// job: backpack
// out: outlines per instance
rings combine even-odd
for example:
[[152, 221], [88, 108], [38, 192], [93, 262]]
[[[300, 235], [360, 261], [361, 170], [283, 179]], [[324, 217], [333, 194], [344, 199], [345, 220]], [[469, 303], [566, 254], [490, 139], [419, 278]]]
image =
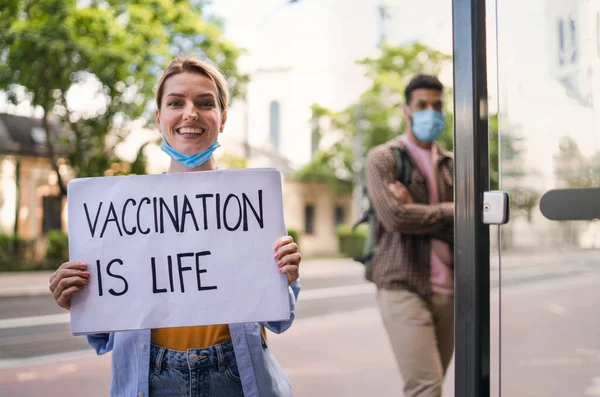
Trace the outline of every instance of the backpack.
[[[375, 254], [377, 243], [377, 234], [378, 224], [374, 208], [371, 201], [368, 196], [367, 186], [363, 186], [363, 194], [367, 197], [369, 205], [367, 209], [359, 220], [352, 226], [353, 234], [359, 225], [366, 223], [368, 228], [364, 249], [362, 257], [352, 258], [361, 263], [365, 266], [365, 278], [372, 282], [372, 265], [371, 260]], [[391, 148], [396, 161], [396, 180], [401, 182], [403, 185], [407, 186], [411, 183], [412, 164], [409, 156], [406, 150], [396, 147]]]

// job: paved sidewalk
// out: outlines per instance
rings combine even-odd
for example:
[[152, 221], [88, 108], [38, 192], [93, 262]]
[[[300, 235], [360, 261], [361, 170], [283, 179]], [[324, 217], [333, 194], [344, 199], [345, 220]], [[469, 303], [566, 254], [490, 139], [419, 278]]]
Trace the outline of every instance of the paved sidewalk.
[[48, 271], [39, 271], [35, 272], [22, 272], [0, 273], [0, 297], [21, 296], [30, 296], [50, 294], [49, 287], [49, 281], [50, 275], [54, 272]]
[[[600, 263], [600, 250], [596, 249], [580, 249], [574, 248], [570, 250], [552, 250], [548, 249], [539, 251], [512, 250], [502, 252], [502, 268], [506, 269], [528, 267], [542, 266], [546, 265], [563, 263], [596, 265]], [[498, 254], [496, 250], [491, 250], [490, 255], [490, 268], [498, 268]]]
[[[357, 311], [304, 319], [297, 319], [293, 327], [281, 335], [269, 334], [269, 347], [292, 382], [295, 397], [325, 397], [330, 396], [353, 397], [365, 396], [390, 397], [401, 396], [403, 382], [398, 370], [384, 329], [377, 310], [372, 308]], [[108, 395], [110, 375], [110, 354], [97, 358], [91, 350], [83, 355], [49, 359], [34, 358], [25, 366], [0, 370], [0, 395], [15, 397], [58, 397], [71, 396], [103, 397]], [[454, 370], [451, 366], [444, 383], [444, 397], [453, 397]]]

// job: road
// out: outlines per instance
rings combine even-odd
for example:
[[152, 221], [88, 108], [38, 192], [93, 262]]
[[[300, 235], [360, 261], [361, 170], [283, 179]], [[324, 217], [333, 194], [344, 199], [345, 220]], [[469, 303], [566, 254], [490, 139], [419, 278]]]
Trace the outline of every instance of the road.
[[[502, 397], [600, 396], [600, 321], [597, 314], [600, 303], [600, 268], [586, 262], [582, 264], [517, 267], [504, 271], [502, 281]], [[362, 279], [362, 269], [353, 262], [339, 261], [325, 262], [320, 270], [308, 272], [304, 280], [295, 326], [282, 335], [269, 334], [269, 346], [292, 380], [296, 396], [363, 396], [368, 394], [385, 397], [401, 395], [402, 381], [399, 375], [376, 307], [373, 286]], [[28, 298], [0, 298], [0, 396], [14, 397], [43, 395], [47, 397], [71, 395], [107, 396], [110, 372], [110, 356], [96, 357], [81, 338], [70, 336], [68, 329], [68, 316], [56, 307], [48, 295]], [[498, 396], [498, 274], [492, 273], [492, 396]], [[453, 397], [453, 366], [445, 383], [445, 397]]]

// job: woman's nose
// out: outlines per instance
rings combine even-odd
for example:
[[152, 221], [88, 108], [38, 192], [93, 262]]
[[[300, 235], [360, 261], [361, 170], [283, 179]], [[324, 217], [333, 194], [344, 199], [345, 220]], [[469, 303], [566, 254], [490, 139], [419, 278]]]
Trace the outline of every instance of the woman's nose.
[[194, 120], [198, 119], [198, 113], [194, 107], [190, 107], [190, 108], [186, 110], [185, 114], [185, 118], [188, 119], [194, 119]]

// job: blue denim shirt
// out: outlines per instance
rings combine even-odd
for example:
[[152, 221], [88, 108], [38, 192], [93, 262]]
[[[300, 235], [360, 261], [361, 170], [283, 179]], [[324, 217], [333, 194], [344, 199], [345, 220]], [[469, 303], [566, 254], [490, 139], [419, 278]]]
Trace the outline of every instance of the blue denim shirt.
[[[88, 335], [87, 340], [99, 355], [112, 351], [112, 366], [110, 395], [114, 397], [149, 397], [149, 389], [151, 329]], [[289, 380], [262, 340], [259, 323], [230, 324], [230, 331], [245, 397], [285, 397], [292, 396], [292, 389]], [[262, 323], [265, 327], [275, 333], [282, 333], [290, 327], [295, 317], [295, 308], [301, 286], [298, 279], [289, 287], [289, 300], [291, 311], [291, 315], [288, 321]]]

